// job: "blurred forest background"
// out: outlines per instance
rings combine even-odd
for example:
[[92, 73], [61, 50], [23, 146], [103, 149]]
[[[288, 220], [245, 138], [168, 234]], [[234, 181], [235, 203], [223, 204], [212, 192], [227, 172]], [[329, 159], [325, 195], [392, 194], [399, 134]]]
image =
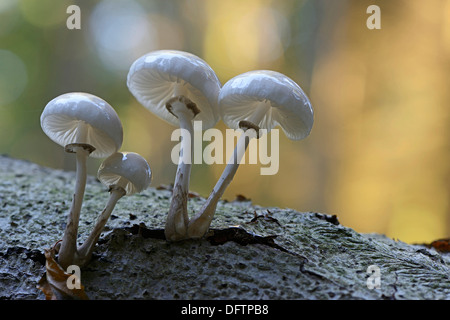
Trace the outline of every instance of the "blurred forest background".
[[[223, 198], [231, 200], [241, 193], [257, 204], [336, 214], [342, 224], [361, 232], [377, 232], [407, 242], [427, 242], [450, 235], [450, 165], [449, 161], [450, 143], [450, 0], [244, 0], [88, 0], [0, 0], [0, 153], [55, 168], [74, 170], [74, 160], [41, 131], [39, 120], [42, 110], [51, 99], [66, 92], [81, 91], [92, 93], [108, 101], [118, 112], [124, 126], [124, 142], [122, 150], [140, 153], [149, 161], [153, 172], [152, 186], [173, 183], [176, 167], [170, 160], [171, 150], [178, 143], [169, 141], [174, 128], [153, 115], [136, 102], [126, 87], [126, 76], [132, 61], [150, 51], [160, 49], [176, 49], [192, 52], [208, 62], [223, 83], [238, 74], [254, 69], [269, 69], [282, 72], [300, 84], [311, 100], [315, 111], [315, 123], [310, 136], [303, 141], [290, 141], [280, 132], [280, 171], [274, 176], [260, 176], [260, 165], [242, 165]], [[225, 165], [198, 165], [192, 165], [191, 190], [207, 197]], [[366, 27], [367, 7], [373, 3], [381, 8], [381, 30], [370, 30]], [[73, 3], [81, 8], [81, 30], [68, 30], [66, 8]], [[101, 160], [89, 160], [89, 173], [95, 175]], [[216, 128], [224, 131], [227, 127], [220, 121]]]

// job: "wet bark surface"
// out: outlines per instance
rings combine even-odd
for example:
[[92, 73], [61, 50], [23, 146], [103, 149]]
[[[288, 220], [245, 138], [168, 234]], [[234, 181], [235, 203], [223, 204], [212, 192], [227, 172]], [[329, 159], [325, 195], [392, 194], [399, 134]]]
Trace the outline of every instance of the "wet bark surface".
[[[91, 262], [81, 270], [81, 281], [90, 299], [450, 299], [450, 254], [421, 245], [413, 245], [393, 240], [378, 234], [360, 234], [340, 224], [338, 217], [314, 212], [301, 213], [290, 209], [266, 208], [255, 205], [243, 197], [231, 202], [220, 201], [209, 233], [202, 239], [172, 243], [165, 240], [163, 230], [172, 192], [166, 188], [150, 188], [142, 193], [120, 199], [100, 239]], [[45, 299], [44, 294], [35, 287], [45, 272], [44, 250], [54, 245], [63, 235], [75, 181], [75, 173], [46, 168], [26, 161], [0, 156], [0, 299]], [[108, 190], [93, 177], [89, 177], [80, 219], [79, 244], [86, 238], [109, 197]], [[189, 212], [195, 213], [207, 199], [192, 194], [188, 201]], [[379, 276], [379, 288], [372, 288]]]

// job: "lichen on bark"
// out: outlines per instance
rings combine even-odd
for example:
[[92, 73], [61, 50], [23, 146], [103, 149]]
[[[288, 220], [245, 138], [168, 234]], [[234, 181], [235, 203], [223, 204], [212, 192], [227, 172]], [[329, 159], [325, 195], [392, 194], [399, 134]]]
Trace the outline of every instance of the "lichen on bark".
[[[169, 243], [162, 236], [172, 191], [150, 188], [144, 192], [119, 201], [95, 251], [94, 259], [82, 270], [81, 280], [90, 299], [450, 299], [450, 255], [419, 245], [411, 245], [376, 234], [360, 234], [338, 223], [338, 218], [314, 212], [301, 213], [291, 209], [267, 208], [254, 205], [249, 201], [220, 201], [209, 234], [203, 239]], [[42, 167], [26, 161], [0, 156], [0, 299], [45, 299], [44, 295], [35, 286], [44, 273], [44, 249], [51, 246], [62, 237], [73, 190], [74, 173]], [[93, 177], [89, 176], [80, 221], [79, 243], [85, 239], [108, 198], [108, 191]], [[367, 284], [371, 274], [366, 272], [370, 265], [378, 266], [381, 276], [380, 289], [369, 289]], [[196, 212], [206, 201], [203, 197], [191, 196], [188, 201], [189, 212]]]

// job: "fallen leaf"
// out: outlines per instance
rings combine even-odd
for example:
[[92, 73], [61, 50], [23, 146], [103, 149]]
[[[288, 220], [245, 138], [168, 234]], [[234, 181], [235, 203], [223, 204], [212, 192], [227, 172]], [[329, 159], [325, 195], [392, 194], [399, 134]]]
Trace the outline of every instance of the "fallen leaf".
[[248, 202], [252, 200], [248, 198], [241, 194], [237, 194], [236, 197], [237, 198], [233, 201], [238, 202]]
[[450, 238], [446, 238], [448, 239], [441, 239], [433, 241], [430, 245], [432, 247], [438, 251], [443, 252], [450, 252]]
[[80, 284], [80, 288], [69, 289], [67, 285], [67, 281], [71, 276], [75, 281], [79, 280], [76, 275], [65, 272], [62, 267], [58, 264], [54, 258], [55, 248], [45, 249], [44, 253], [46, 260], [46, 272], [38, 283], [37, 288], [41, 290], [45, 294], [46, 300], [87, 300], [89, 299], [84, 290], [84, 286]]
[[189, 191], [188, 196], [190, 198], [196, 198], [201, 197], [200, 194], [192, 191]]
[[164, 190], [171, 191], [172, 193], [173, 189], [173, 184], [169, 185], [166, 185], [163, 184], [159, 185], [157, 188], [156, 186], [156, 190]]

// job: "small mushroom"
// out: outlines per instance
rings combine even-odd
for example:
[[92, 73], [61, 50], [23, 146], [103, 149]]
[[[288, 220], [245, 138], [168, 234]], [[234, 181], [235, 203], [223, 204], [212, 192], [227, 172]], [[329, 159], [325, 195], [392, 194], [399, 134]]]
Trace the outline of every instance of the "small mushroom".
[[259, 71], [251, 71], [237, 76], [228, 81], [222, 88], [219, 95], [219, 112], [225, 124], [234, 129], [240, 128], [245, 131], [240, 137], [233, 154], [222, 174], [203, 207], [191, 220], [188, 227], [188, 238], [201, 238], [207, 231], [213, 218], [218, 202], [233, 178], [237, 170], [251, 138], [258, 138], [263, 128], [269, 131], [279, 125], [290, 140], [299, 140], [308, 136], [312, 128], [313, 122], [313, 110], [309, 100], [301, 88], [292, 80], [283, 74], [273, 71], [261, 70]]
[[77, 254], [77, 261], [78, 265], [83, 266], [90, 260], [92, 253], [104, 227], [110, 216], [118, 200], [126, 195], [129, 196], [135, 193], [139, 193], [148, 188], [150, 184], [152, 176], [151, 170], [147, 162], [143, 157], [136, 153], [130, 152], [115, 153], [103, 161], [98, 171], [98, 179], [109, 188], [110, 196], [109, 201], [100, 215], [93, 229], [88, 237], [85, 241], [79, 248]]
[[[166, 222], [165, 233], [167, 239], [173, 241], [184, 239], [186, 235], [189, 218], [187, 210], [187, 202], [191, 167], [191, 163], [186, 163], [185, 158], [192, 159], [193, 148], [190, 143], [193, 133], [193, 120], [202, 121], [202, 129], [212, 128], [219, 120], [217, 100], [221, 85], [215, 73], [207, 63], [195, 55], [185, 52], [173, 50], [159, 50], [147, 54], [135, 61], [130, 69], [127, 80], [127, 84], [130, 91], [142, 105], [159, 117], [169, 123], [182, 129], [182, 138], [180, 148], [180, 156], [175, 179], [172, 198]], [[186, 157], [187, 152], [190, 152], [191, 157]]]
[[115, 152], [121, 147], [123, 139], [123, 131], [121, 122], [115, 110], [105, 101], [100, 98], [88, 93], [75, 92], [61, 95], [50, 101], [43, 110], [40, 119], [41, 127], [50, 139], [64, 147], [66, 152], [76, 153], [76, 175], [75, 190], [65, 231], [58, 254], [58, 261], [64, 269], [71, 264], [76, 250], [76, 242], [80, 212], [84, 195], [87, 175], [86, 162], [89, 156], [97, 158], [106, 157]]

